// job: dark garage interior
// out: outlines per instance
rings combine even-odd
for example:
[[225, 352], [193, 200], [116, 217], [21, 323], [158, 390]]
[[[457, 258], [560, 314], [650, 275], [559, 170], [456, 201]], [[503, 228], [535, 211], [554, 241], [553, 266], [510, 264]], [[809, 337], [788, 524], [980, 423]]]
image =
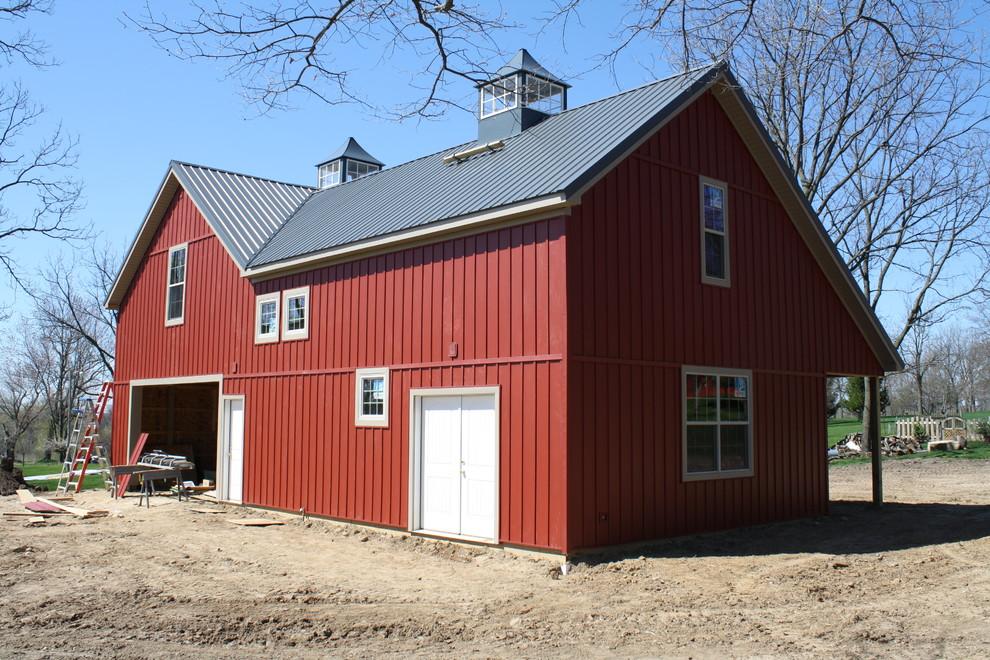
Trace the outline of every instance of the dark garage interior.
[[219, 383], [197, 383], [191, 384], [156, 385], [134, 388], [133, 410], [132, 443], [139, 433], [149, 433], [143, 452], [149, 452], [156, 450], [169, 454], [184, 456], [195, 464], [197, 484], [204, 478], [216, 480], [217, 455]]

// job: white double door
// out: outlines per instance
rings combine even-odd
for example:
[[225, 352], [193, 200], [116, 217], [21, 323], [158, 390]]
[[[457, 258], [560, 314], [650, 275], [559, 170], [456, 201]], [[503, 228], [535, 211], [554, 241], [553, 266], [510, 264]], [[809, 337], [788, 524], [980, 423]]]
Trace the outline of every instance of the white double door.
[[420, 527], [425, 531], [497, 542], [497, 506], [498, 426], [496, 395], [432, 395], [421, 397], [421, 504]]

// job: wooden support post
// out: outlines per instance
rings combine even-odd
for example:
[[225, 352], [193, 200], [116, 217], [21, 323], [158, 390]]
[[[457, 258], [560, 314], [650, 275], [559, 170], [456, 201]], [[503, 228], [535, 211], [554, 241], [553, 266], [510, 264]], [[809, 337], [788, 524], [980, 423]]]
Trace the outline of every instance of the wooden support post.
[[881, 437], [880, 430], [880, 415], [879, 378], [875, 377], [866, 378], [869, 402], [868, 406], [870, 413], [867, 431], [868, 437], [867, 441], [871, 451], [873, 498], [873, 506], [881, 507], [883, 502]]

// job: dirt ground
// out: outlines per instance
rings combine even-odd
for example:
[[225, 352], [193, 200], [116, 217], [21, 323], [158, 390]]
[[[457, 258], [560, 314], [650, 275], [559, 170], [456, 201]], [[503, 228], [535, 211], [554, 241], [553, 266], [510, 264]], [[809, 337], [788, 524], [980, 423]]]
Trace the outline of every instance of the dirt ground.
[[[0, 520], [0, 658], [288, 658], [404, 656], [537, 657], [703, 657], [780, 655], [812, 657], [986, 657], [990, 650], [990, 461], [901, 460], [884, 463], [887, 504], [881, 512], [868, 507], [870, 476], [868, 464], [832, 468], [830, 516], [665, 543], [632, 553], [587, 558], [559, 580], [547, 574], [553, 563], [496, 550], [477, 549], [234, 508], [217, 515], [196, 513], [171, 498], [155, 497], [150, 509], [138, 508], [136, 496], [115, 502], [100, 493], [83, 494], [78, 505], [119, 511], [119, 515], [91, 520], [72, 519], [36, 528], [23, 521]], [[286, 521], [284, 526], [240, 527], [226, 521], [239, 517], [267, 517]], [[23, 511], [15, 497], [3, 497], [0, 511]]]

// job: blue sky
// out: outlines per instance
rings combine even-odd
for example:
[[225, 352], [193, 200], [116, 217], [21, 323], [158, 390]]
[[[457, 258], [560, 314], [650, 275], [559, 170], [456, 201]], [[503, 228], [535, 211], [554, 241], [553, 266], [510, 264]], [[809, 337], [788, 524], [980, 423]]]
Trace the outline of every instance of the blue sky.
[[[6, 69], [5, 76], [20, 80], [35, 100], [48, 108], [38, 127], [44, 131], [60, 121], [68, 132], [80, 138], [78, 176], [85, 184], [85, 205], [79, 219], [91, 223], [123, 252], [130, 243], [172, 158], [288, 182], [316, 184], [315, 164], [336, 149], [349, 136], [354, 136], [369, 152], [390, 166], [475, 138], [477, 119], [466, 111], [453, 110], [438, 120], [394, 122], [375, 119], [355, 105], [329, 106], [314, 99], [296, 98], [299, 109], [262, 115], [242, 100], [236, 81], [224, 81], [222, 71], [211, 61], [181, 61], [158, 48], [149, 37], [121, 24], [121, 12], [140, 10], [140, 3], [111, 0], [96, 2], [69, 2], [61, 0], [50, 16], [33, 16], [24, 24], [50, 45], [50, 55], [62, 64], [40, 71], [22, 65]], [[557, 35], [535, 36], [533, 27], [506, 34], [499, 45], [509, 52], [525, 46], [542, 64], [574, 85], [568, 98], [572, 107], [660, 77], [670, 72], [648, 49], [637, 54], [649, 65], [640, 65], [636, 53], [630, 53], [617, 71], [591, 70], [594, 56], [609, 47], [601, 21], [616, 22], [614, 5], [604, 0], [582, 14], [587, 29], [572, 23], [565, 53]], [[388, 63], [375, 67], [362, 91], [374, 101], [388, 103], [403, 80]], [[16, 257], [24, 271], [39, 266], [51, 251], [67, 248], [51, 241], [31, 240], [17, 244]], [[502, 3], [514, 23], [533, 26], [530, 3], [513, 1]], [[152, 0], [152, 7], [182, 13], [184, 3]], [[474, 90], [465, 82], [462, 87], [465, 101], [474, 102]], [[0, 297], [0, 303], [9, 302], [14, 292], [7, 290]]]

